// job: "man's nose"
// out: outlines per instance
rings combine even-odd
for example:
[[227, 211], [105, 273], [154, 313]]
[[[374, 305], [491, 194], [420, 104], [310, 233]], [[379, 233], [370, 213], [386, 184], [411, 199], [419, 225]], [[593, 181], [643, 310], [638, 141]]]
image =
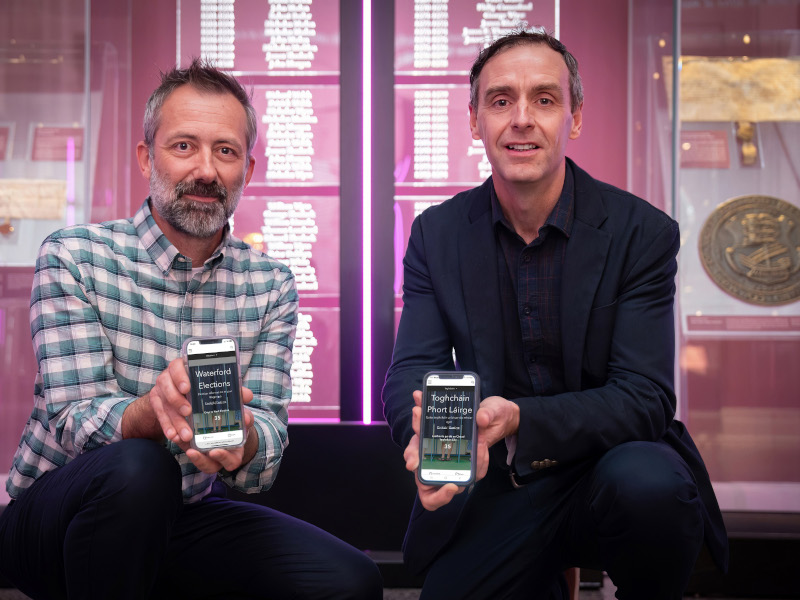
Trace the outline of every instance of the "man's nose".
[[194, 179], [206, 183], [210, 183], [216, 180], [217, 176], [213, 153], [210, 149], [201, 149], [195, 156], [195, 163], [193, 173]]
[[515, 127], [522, 128], [532, 127], [535, 123], [533, 107], [532, 103], [531, 103], [526, 100], [520, 100], [514, 105], [514, 109], [512, 117], [512, 123]]

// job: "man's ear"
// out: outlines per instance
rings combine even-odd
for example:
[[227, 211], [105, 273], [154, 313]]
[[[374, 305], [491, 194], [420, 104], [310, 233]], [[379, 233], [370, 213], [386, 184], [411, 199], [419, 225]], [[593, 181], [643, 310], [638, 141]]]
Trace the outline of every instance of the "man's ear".
[[254, 171], [255, 159], [251, 154], [248, 158], [248, 164], [245, 175], [245, 185], [248, 184], [251, 178]]
[[139, 165], [140, 171], [144, 177], [144, 178], [149, 180], [151, 171], [151, 164], [149, 152], [149, 148], [144, 141], [140, 141], [137, 145], [136, 149], [137, 155], [137, 160]]
[[477, 140], [481, 140], [480, 131], [477, 124], [477, 110], [470, 103], [469, 108], [469, 119], [471, 134], [473, 139]]
[[569, 138], [573, 140], [579, 138], [582, 128], [582, 111], [583, 103], [581, 103], [577, 109], [578, 110], [573, 111], [572, 116], [573, 122]]

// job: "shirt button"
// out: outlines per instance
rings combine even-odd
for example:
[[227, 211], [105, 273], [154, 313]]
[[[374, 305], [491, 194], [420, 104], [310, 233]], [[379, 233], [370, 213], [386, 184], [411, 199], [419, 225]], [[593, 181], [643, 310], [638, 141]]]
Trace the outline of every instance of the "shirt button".
[[529, 316], [532, 312], [532, 309], [530, 305], [526, 304], [523, 308], [523, 313], [525, 316]]
[[522, 259], [524, 263], [528, 263], [531, 262], [532, 257], [531, 256], [529, 253], [527, 253], [523, 255]]
[[529, 357], [529, 362], [532, 363], [536, 363], [536, 356], [533, 356], [533, 355]]

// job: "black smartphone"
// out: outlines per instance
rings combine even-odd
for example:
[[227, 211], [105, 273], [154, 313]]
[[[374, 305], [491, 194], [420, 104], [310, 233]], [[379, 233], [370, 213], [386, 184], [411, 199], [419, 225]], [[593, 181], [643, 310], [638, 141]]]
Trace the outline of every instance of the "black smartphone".
[[192, 407], [192, 413], [188, 418], [193, 433], [192, 446], [203, 452], [216, 448], [230, 448], [240, 446], [244, 443], [246, 431], [244, 427], [238, 359], [238, 347], [235, 339], [228, 337], [192, 337], [184, 342], [184, 355], [191, 383], [190, 399]]
[[440, 485], [448, 483], [464, 486], [471, 484], [475, 476], [475, 456], [473, 450], [477, 440], [477, 427], [475, 417], [479, 403], [479, 380], [477, 374], [470, 372], [437, 372], [428, 372], [423, 379], [422, 417], [420, 427], [420, 460], [418, 476], [422, 483]]

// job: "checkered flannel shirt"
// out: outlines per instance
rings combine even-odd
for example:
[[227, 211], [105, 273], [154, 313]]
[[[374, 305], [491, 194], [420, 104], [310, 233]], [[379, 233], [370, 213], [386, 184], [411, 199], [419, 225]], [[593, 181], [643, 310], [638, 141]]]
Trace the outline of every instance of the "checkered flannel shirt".
[[[13, 499], [45, 472], [57, 468], [82, 453], [121, 440], [121, 416], [129, 403], [151, 391], [158, 375], [181, 353], [183, 341], [190, 336], [232, 336], [239, 344], [242, 381], [255, 395], [249, 406], [254, 413], [259, 449], [251, 461], [223, 478], [228, 484], [246, 493], [269, 489], [275, 477], [287, 438], [287, 407], [291, 397], [290, 368], [297, 317], [297, 295], [294, 277], [288, 268], [232, 236], [228, 229], [219, 247], [200, 269], [192, 270], [191, 260], [179, 253], [155, 224], [147, 199], [132, 219], [69, 227], [54, 233], [43, 242], [37, 259], [30, 310], [31, 331], [38, 367], [34, 388], [34, 408], [23, 432], [6, 488]], [[184, 502], [195, 502], [207, 494], [216, 476], [200, 472], [174, 443], [165, 442], [181, 466]]]

